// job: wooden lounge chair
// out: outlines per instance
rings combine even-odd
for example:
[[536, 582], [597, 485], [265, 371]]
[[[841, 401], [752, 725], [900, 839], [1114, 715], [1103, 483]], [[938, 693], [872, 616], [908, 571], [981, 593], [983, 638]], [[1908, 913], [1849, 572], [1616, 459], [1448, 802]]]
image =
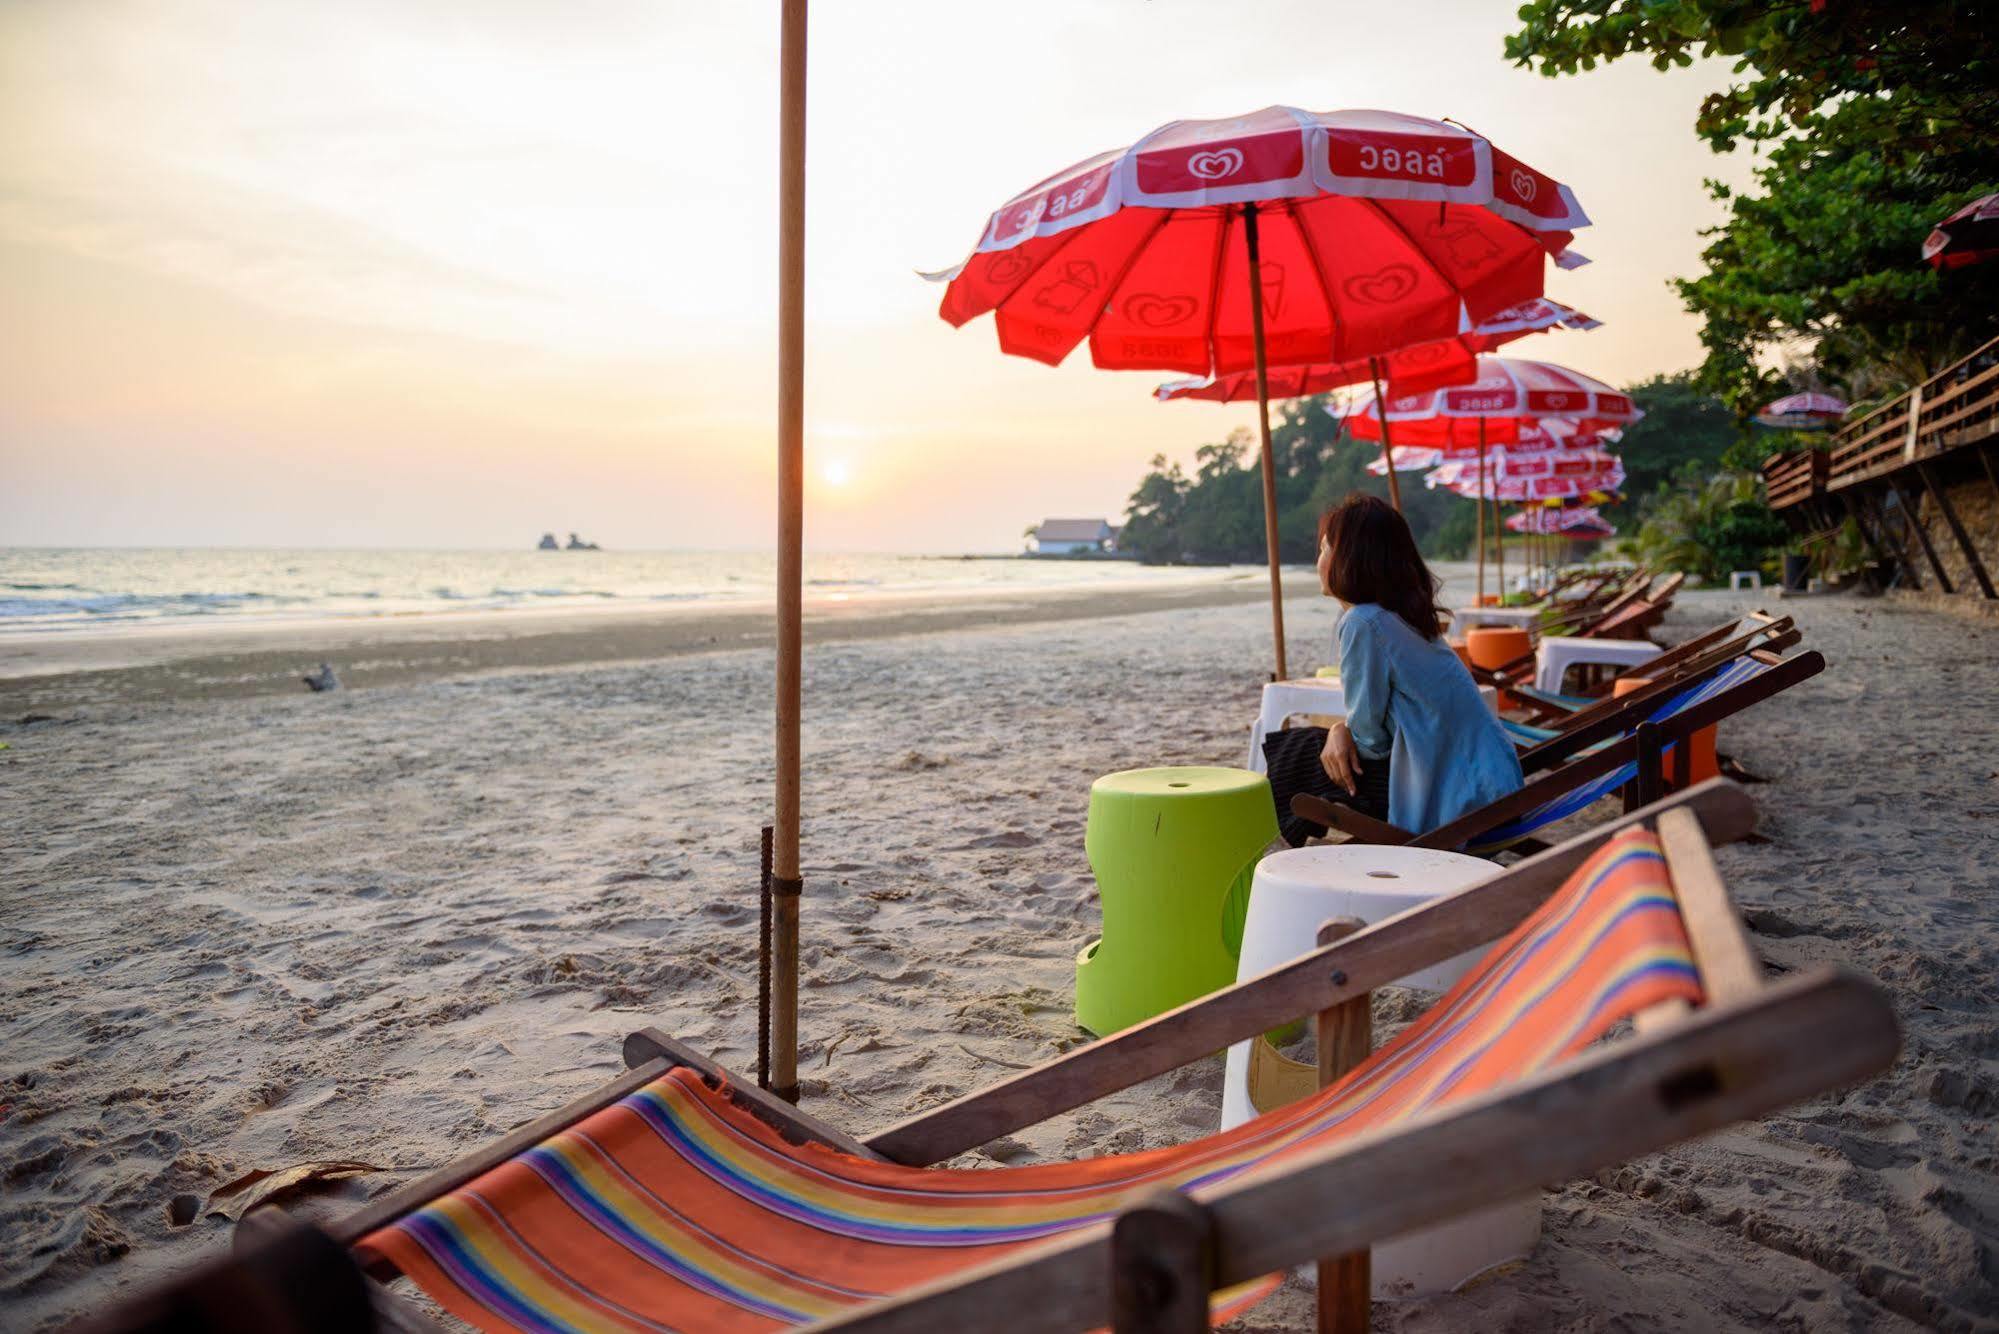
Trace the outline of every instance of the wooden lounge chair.
[[[1368, 1324], [1368, 1244], [1870, 1078], [1892, 1062], [1900, 1042], [1891, 1008], [1872, 982], [1826, 967], [1767, 982], [1715, 869], [1708, 845], [1748, 834], [1755, 807], [1739, 789], [1718, 780], [1582, 835], [1461, 892], [1360, 930], [1281, 967], [857, 1141], [745, 1084], [651, 1029], [627, 1039], [628, 1076], [338, 1223], [331, 1232], [377, 1278], [403, 1271], [452, 1312], [489, 1329], [562, 1327], [907, 1331], [1199, 1330], [1257, 1300], [1289, 1266], [1321, 1260], [1320, 1328], [1356, 1332]], [[981, 1170], [921, 1168], [1287, 1022], [1318, 1014], [1325, 1088], [1234, 1130], [1188, 1144], [1078, 1163]], [[1392, 1042], [1365, 1057], [1369, 992], [1417, 969], [1499, 940], [1462, 982]], [[404, 1305], [384, 1302], [396, 1328], [420, 1323]], [[1595, 1045], [1626, 1017], [1636, 1035]]]
[[1755, 651], [1780, 652], [1797, 644], [1802, 635], [1789, 617], [1773, 619], [1756, 612], [1741, 622], [1726, 624], [1669, 649], [1636, 670], [1650, 683], [1622, 696], [1577, 697], [1558, 695], [1515, 684], [1509, 684], [1529, 722], [1524, 727], [1503, 718], [1517, 741], [1531, 747], [1631, 704], [1669, 691], [1675, 683], [1690, 681], [1736, 658]]
[[1656, 800], [1666, 786], [1667, 761], [1671, 759], [1673, 786], [1688, 785], [1692, 748], [1683, 744], [1698, 731], [1823, 671], [1824, 658], [1815, 651], [1782, 658], [1759, 648], [1700, 677], [1653, 686], [1620, 700], [1608, 701], [1601, 714], [1522, 754], [1522, 769], [1531, 775], [1521, 789], [1421, 835], [1303, 792], [1290, 800], [1294, 814], [1363, 842], [1493, 854], [1508, 849], [1530, 851], [1540, 846], [1535, 833], [1624, 789], [1628, 805]]

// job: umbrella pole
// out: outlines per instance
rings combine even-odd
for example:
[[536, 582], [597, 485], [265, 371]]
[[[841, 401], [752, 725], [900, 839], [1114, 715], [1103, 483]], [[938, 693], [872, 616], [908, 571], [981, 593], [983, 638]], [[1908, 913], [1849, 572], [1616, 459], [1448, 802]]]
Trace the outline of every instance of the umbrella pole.
[[1278, 532], [1274, 457], [1269, 420], [1269, 395], [1257, 206], [1252, 203], [1245, 205], [1244, 216], [1257, 393], [1264, 517], [1271, 596], [1271, 606], [1276, 680], [1288, 679]]
[[1475, 495], [1475, 505], [1477, 517], [1478, 573], [1478, 591], [1477, 606], [1485, 605], [1486, 523], [1486, 493], [1488, 485], [1484, 431], [1484, 420], [1481, 416], [1479, 420], [1478, 461], [1478, 485]]
[[1390, 437], [1388, 403], [1384, 396], [1377, 358], [1369, 357], [1369, 367], [1381, 429], [1383, 449], [1386, 460], [1389, 491], [1392, 505], [1399, 514], [1402, 509], [1397, 475]]
[[803, 448], [806, 54], [808, 0], [783, 0], [781, 76], [778, 446], [778, 553], [775, 754], [776, 780], [772, 880], [773, 900], [771, 1044], [771, 1092], [789, 1102], [798, 1099], [797, 1050], [799, 929], [802, 886], [800, 870], [800, 715], [801, 709]]

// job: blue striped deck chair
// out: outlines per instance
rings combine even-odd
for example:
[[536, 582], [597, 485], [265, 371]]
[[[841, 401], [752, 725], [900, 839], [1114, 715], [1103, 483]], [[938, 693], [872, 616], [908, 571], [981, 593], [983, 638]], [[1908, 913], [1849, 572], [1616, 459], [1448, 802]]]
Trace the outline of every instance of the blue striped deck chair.
[[1824, 670], [1824, 657], [1813, 651], [1782, 659], [1761, 650], [1729, 661], [1696, 681], [1681, 683], [1662, 698], [1630, 699], [1641, 706], [1543, 744], [1549, 751], [1574, 745], [1542, 772], [1534, 773], [1519, 791], [1420, 835], [1308, 794], [1293, 797], [1293, 812], [1363, 842], [1468, 851], [1489, 856], [1508, 848], [1532, 850], [1537, 832], [1575, 815], [1624, 788], [1628, 804], [1648, 799], [1662, 787], [1667, 765], [1681, 758], [1678, 746], [1696, 732]]

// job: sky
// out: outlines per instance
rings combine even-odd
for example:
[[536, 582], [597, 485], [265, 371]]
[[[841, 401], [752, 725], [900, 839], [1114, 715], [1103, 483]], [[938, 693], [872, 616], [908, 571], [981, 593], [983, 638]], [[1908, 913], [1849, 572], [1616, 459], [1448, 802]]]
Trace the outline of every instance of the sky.
[[[775, 0], [258, 0], [17, 0], [0, 6], [0, 544], [520, 547], [552, 528], [625, 549], [770, 547], [774, 523], [778, 6]], [[991, 210], [1042, 176], [1178, 118], [1225, 116], [1278, 102], [1321, 110], [1374, 107], [1459, 120], [1573, 187], [1594, 223], [1575, 242], [1595, 263], [1549, 277], [1548, 293], [1605, 321], [1594, 333], [1544, 335], [1510, 348], [1621, 383], [1698, 362], [1697, 328], [1666, 284], [1699, 268], [1700, 230], [1720, 219], [1701, 179], [1747, 180], [1749, 160], [1712, 156], [1691, 132], [1697, 105], [1728, 73], [1713, 64], [1662, 74], [1639, 61], [1552, 81], [1503, 60], [1512, 0], [1011, 0], [1005, 6], [820, 0], [811, 29], [808, 206], [807, 544], [821, 550], [1008, 550], [1042, 516], [1118, 516], [1153, 454], [1180, 459], [1255, 417], [1252, 407], [1153, 403], [1157, 375], [1095, 371], [1083, 347], [1059, 369], [999, 354], [989, 318], [954, 331], [935, 315], [941, 289], [915, 276], [962, 260]]]

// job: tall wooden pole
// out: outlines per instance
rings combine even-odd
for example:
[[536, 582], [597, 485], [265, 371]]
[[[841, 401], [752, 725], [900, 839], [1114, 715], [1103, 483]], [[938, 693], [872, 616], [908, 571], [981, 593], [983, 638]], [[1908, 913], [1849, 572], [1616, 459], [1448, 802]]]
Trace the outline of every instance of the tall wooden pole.
[[1478, 419], [1478, 484], [1475, 500], [1477, 515], [1478, 547], [1478, 605], [1483, 606], [1485, 602], [1486, 512], [1486, 495], [1488, 484], [1485, 437], [1485, 423], [1482, 417]]
[[804, 375], [804, 310], [807, 0], [782, 0], [780, 187], [778, 453], [778, 555], [775, 756], [776, 777], [772, 888], [773, 892], [771, 1047], [771, 1091], [792, 1102], [797, 1100], [798, 971], [801, 882], [800, 867], [800, 758]]
[[1380, 375], [1378, 358], [1369, 357], [1369, 369], [1381, 430], [1383, 454], [1387, 464], [1387, 474], [1391, 503], [1399, 514], [1402, 508], [1399, 491], [1399, 483], [1392, 450], [1388, 403], [1383, 391], [1383, 382]]
[[1261, 279], [1257, 205], [1248, 203], [1243, 213], [1248, 266], [1260, 441], [1260, 459], [1270, 587], [1275, 666], [1275, 680], [1288, 680], [1273, 452], [1269, 419], [1264, 303]]

